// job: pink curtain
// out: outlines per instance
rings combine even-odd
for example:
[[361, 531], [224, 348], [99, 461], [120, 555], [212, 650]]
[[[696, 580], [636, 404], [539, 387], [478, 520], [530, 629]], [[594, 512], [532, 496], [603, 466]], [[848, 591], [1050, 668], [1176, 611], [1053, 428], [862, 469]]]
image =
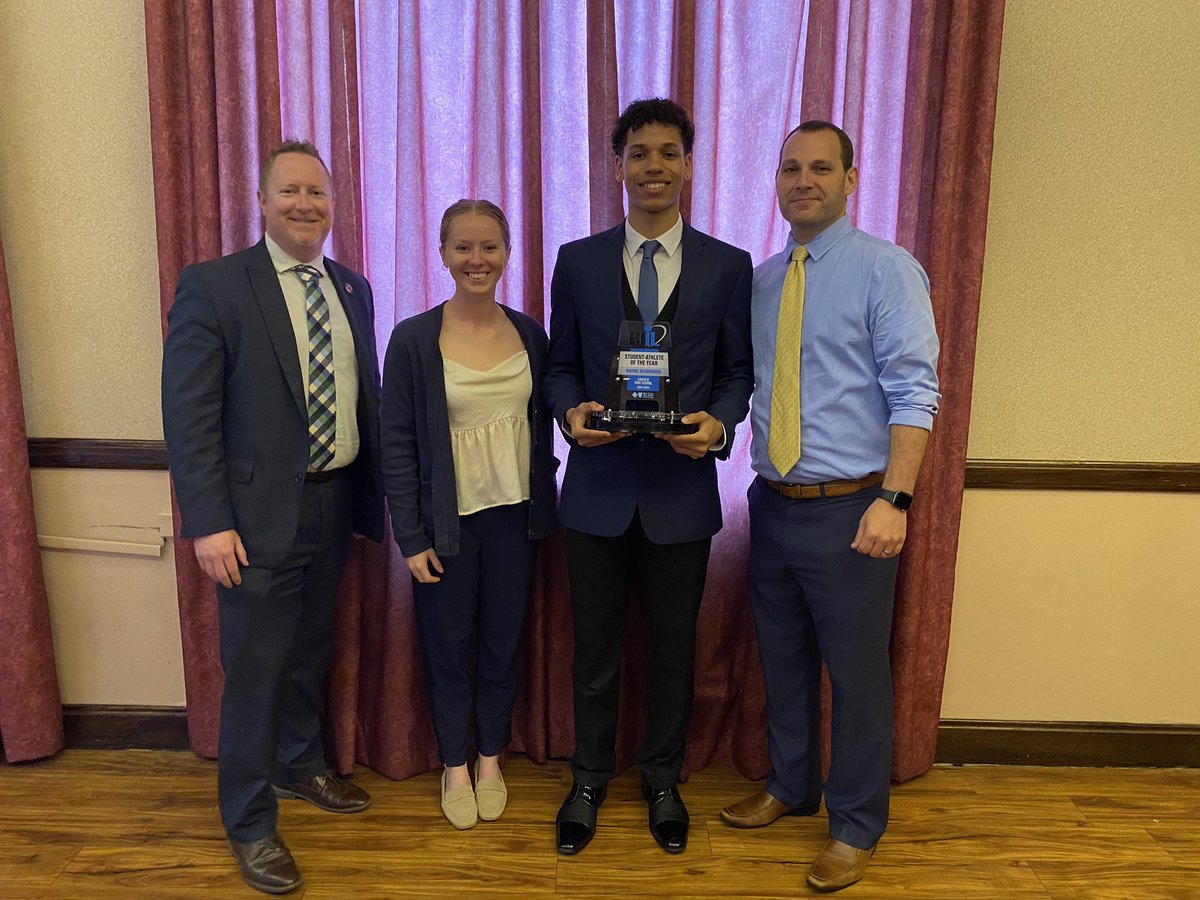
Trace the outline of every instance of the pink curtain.
[[[275, 7], [271, 0], [212, 3], [201, 0], [165, 3], [145, 2], [150, 103], [151, 136], [160, 277], [160, 310], [164, 332], [178, 274], [185, 265], [241, 249], [259, 238], [259, 215], [254, 199], [260, 158], [280, 139]], [[218, 654], [216, 602], [213, 586], [197, 565], [190, 540], [177, 540], [174, 547], [180, 615], [190, 744], [196, 752], [211, 757], [216, 755], [220, 695], [224, 683]]]
[[0, 531], [0, 681], [0, 744], [7, 762], [24, 761], [52, 755], [63, 747], [63, 723], [48, 604], [35, 523], [23, 402], [15, 343], [12, 312], [3, 248], [0, 243], [0, 512], [5, 526]]
[[911, 536], [900, 571], [892, 644], [897, 730], [892, 776], [900, 782], [925, 772], [934, 762], [949, 636], [963, 492], [984, 253], [1004, 3], [973, 3], [968, 0], [922, 0], [913, 4], [906, 81], [907, 95], [917, 100], [906, 105], [898, 196], [917, 199], [897, 210], [896, 239], [920, 260], [930, 276], [935, 319], [942, 346], [938, 372], [944, 396], [917, 490], [922, 499], [911, 524]]
[[[607, 132], [623, 105], [639, 96], [673, 95], [692, 109], [698, 131], [685, 214], [698, 227], [764, 258], [783, 245], [787, 229], [775, 206], [771, 179], [782, 135], [804, 117], [831, 118], [855, 138], [862, 184], [850, 210], [860, 228], [909, 246], [930, 271], [943, 347], [942, 375], [946, 398], [921, 486], [922, 501], [902, 570], [893, 653], [898, 721], [894, 777], [912, 778], [932, 762], [944, 664], [962, 483], [1002, 5], [926, 0], [911, 5], [822, 0], [784, 6], [764, 0], [681, 0], [649, 6], [590, 0], [584, 4], [506, 0], [376, 3], [335, 0], [283, 7], [276, 22], [271, 4], [243, 2], [224, 13], [245, 23], [240, 38], [222, 52], [237, 30], [201, 22], [201, 3], [174, 16], [147, 2], [159, 223], [172, 222], [193, 172], [223, 201], [207, 242], [181, 245], [159, 225], [165, 311], [181, 264], [246, 245], [259, 236], [252, 197], [258, 154], [281, 133], [312, 138], [333, 163], [338, 201], [332, 255], [366, 273], [376, 290], [378, 345], [384, 347], [394, 323], [446, 299], [453, 287], [440, 270], [436, 244], [441, 210], [460, 197], [487, 197], [504, 207], [514, 230], [513, 273], [501, 286], [502, 301], [545, 321], [549, 277], [559, 244], [620, 222], [624, 202], [613, 172]], [[356, 546], [344, 586], [330, 692], [330, 745], [341, 770], [358, 760], [396, 778], [436, 765], [433, 736], [424, 704], [407, 572], [396, 547]], [[744, 587], [748, 437], [743, 427], [735, 457], [721, 468], [726, 525], [715, 541], [697, 651], [696, 705], [686, 765], [693, 770], [720, 759], [755, 777], [767, 769], [762, 681]], [[561, 538], [543, 546], [527, 639], [524, 679], [514, 722], [514, 746], [539, 760], [571, 753], [570, 611]], [[193, 745], [210, 756], [215, 747], [217, 666], [209, 586], [197, 583], [189, 552], [179, 548], [179, 567]], [[640, 735], [646, 651], [636, 613], [630, 622], [618, 747], [622, 765], [630, 763]], [[218, 168], [217, 147], [243, 169]]]

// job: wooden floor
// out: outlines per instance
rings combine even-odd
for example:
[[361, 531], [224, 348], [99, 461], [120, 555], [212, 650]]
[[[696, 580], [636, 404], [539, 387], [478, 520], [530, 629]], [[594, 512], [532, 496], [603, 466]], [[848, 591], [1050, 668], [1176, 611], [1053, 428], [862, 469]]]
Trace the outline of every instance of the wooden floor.
[[[502, 820], [459, 833], [441, 818], [434, 772], [398, 784], [363, 769], [355, 779], [375, 797], [373, 807], [358, 816], [332, 816], [299, 801], [283, 801], [280, 826], [307, 879], [292, 898], [457, 897], [791, 897], [805, 894], [806, 869], [824, 840], [825, 817], [787, 818], [766, 829], [745, 832], [722, 825], [720, 807], [755, 787], [726, 768], [697, 773], [682, 790], [694, 823], [687, 853], [672, 857], [658, 850], [646, 830], [636, 771], [627, 772], [611, 785], [595, 842], [576, 858], [558, 858], [553, 849], [553, 818], [570, 779], [563, 764], [540, 766], [516, 756], [505, 769], [511, 800]], [[967, 767], [939, 768], [893, 792], [892, 823], [864, 880], [844, 895], [862, 898], [1200, 898], [1200, 770], [1151, 770]], [[215, 810], [215, 767], [187, 753], [69, 751], [48, 762], [0, 768], [0, 898], [257, 897], [238, 880]]]

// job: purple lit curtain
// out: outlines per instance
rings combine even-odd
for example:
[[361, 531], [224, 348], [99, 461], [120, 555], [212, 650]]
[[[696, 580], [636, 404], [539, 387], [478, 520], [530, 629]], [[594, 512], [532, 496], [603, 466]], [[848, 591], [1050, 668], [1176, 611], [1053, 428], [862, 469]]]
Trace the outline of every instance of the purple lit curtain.
[[51, 632], [51, 625], [34, 512], [24, 412], [5, 259], [0, 244], [0, 510], [5, 526], [0, 531], [0, 668], [0, 743], [3, 760], [18, 762], [52, 755], [63, 747], [63, 720]]
[[[692, 110], [697, 126], [693, 182], [683, 207], [691, 223], [763, 259], [783, 246], [787, 229], [774, 204], [773, 175], [780, 139], [804, 117], [831, 118], [856, 140], [861, 180], [850, 210], [858, 226], [911, 248], [930, 270], [942, 340], [945, 396], [902, 574], [893, 656], [897, 688], [896, 779], [918, 775], [932, 760], [944, 662], [963, 475], [1002, 4], [928, 0], [905, 4], [820, 0], [791, 4], [689, 0], [651, 4], [517, 0], [242, 2], [221, 8], [244, 28], [203, 26], [204, 2], [184, 3], [186, 17], [147, 1], [152, 103], [164, 312], [180, 265], [251, 242], [241, 222], [254, 217], [253, 179], [263, 147], [281, 134], [311, 137], [331, 162], [338, 200], [331, 254], [366, 273], [375, 288], [380, 349], [396, 322], [446, 299], [454, 288], [439, 267], [436, 239], [441, 212], [459, 197], [487, 197], [503, 206], [514, 230], [513, 262], [500, 300], [545, 321], [550, 277], [559, 244], [618, 223], [623, 213], [607, 133], [624, 103], [641, 96], [672, 95]], [[330, 691], [331, 747], [341, 770], [358, 760], [396, 778], [437, 764], [420, 678], [407, 570], [396, 549], [358, 542], [344, 586]], [[714, 544], [697, 652], [696, 704], [687, 764], [693, 770], [722, 759], [755, 776], [767, 768], [762, 682], [744, 588], [748, 435], [743, 427], [732, 461], [720, 466], [726, 525]], [[524, 679], [514, 723], [514, 746], [539, 760], [571, 754], [570, 612], [561, 539], [543, 546], [526, 647]], [[210, 755], [215, 748], [215, 695], [192, 695], [191, 674], [215, 667], [215, 633], [188, 625], [194, 609], [211, 607], [211, 590], [192, 581], [193, 564], [179, 562], [193, 747]], [[644, 704], [645, 649], [635, 614], [630, 624], [618, 745], [622, 765], [633, 761]], [[168, 234], [193, 169], [221, 199], [221, 219], [209, 229], [222, 237], [183, 247]], [[225, 222], [227, 194], [240, 212]]]

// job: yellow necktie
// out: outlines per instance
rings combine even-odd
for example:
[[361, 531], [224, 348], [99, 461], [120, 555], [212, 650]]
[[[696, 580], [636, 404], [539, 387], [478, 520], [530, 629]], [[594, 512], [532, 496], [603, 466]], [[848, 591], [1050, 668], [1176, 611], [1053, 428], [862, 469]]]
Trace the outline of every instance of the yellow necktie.
[[800, 458], [800, 363], [805, 281], [804, 261], [808, 256], [807, 248], [799, 246], [793, 252], [782, 290], [777, 325], [769, 428], [768, 455], [781, 478], [785, 478]]

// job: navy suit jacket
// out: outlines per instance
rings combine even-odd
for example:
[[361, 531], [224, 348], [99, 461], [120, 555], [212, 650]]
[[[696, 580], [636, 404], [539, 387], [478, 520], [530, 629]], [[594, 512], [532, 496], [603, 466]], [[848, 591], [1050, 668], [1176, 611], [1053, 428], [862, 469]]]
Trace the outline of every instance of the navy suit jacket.
[[[162, 385], [163, 424], [171, 472], [182, 520], [180, 537], [191, 538], [236, 528], [252, 566], [270, 568], [282, 563], [296, 536], [309, 449], [306, 391], [282, 289], [264, 241], [246, 250], [185, 268], [180, 275], [164, 346]], [[327, 258], [326, 268], [352, 329], [359, 373], [359, 392], [356, 412], [360, 436], [359, 454], [348, 470], [354, 487], [354, 530], [379, 542], [384, 534], [382, 482], [379, 466], [379, 370], [374, 338], [374, 310], [370, 286], [363, 277]]]
[[[728, 458], [736, 425], [746, 417], [754, 382], [749, 313], [753, 266], [749, 254], [690, 227], [684, 223], [678, 305], [671, 327], [671, 363], [682, 412], [706, 411], [723, 423], [728, 438], [722, 450], [695, 461], [675, 452], [665, 440], [637, 435], [596, 447], [571, 446], [560, 501], [560, 520], [570, 529], [597, 536], [616, 536], [627, 530], [636, 509], [649, 540], [665, 545], [710, 538], [722, 525], [714, 457]], [[568, 409], [590, 399], [604, 404], [621, 322], [626, 319], [622, 295], [625, 222], [613, 229], [560, 247], [551, 286], [550, 346], [543, 392], [560, 426]]]

